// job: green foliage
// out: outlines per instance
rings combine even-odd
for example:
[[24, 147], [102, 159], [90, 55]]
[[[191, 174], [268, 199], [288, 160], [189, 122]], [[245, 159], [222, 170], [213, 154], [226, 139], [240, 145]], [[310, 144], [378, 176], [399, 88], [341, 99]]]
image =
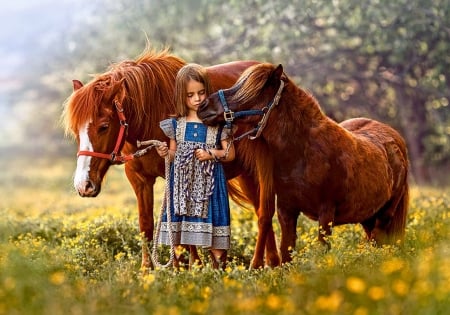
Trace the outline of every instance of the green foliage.
[[[73, 161], [56, 160], [54, 164], [40, 163], [33, 165], [16, 161], [12, 164], [28, 175], [28, 181], [24, 181], [11, 168], [2, 170], [1, 190], [5, 193], [0, 210], [0, 314], [344, 314], [447, 314], [450, 310], [450, 254], [448, 245], [450, 240], [450, 194], [448, 189], [412, 188], [405, 243], [400, 246], [376, 247], [365, 241], [362, 228], [358, 225], [336, 226], [330, 239], [333, 248], [327, 253], [317, 241], [318, 224], [301, 215], [297, 230], [298, 239], [293, 262], [273, 269], [248, 270], [257, 231], [256, 217], [251, 211], [232, 206], [232, 249], [229, 254], [230, 261], [225, 271], [212, 270], [206, 257], [204, 267], [191, 270], [162, 269], [143, 273], [140, 269], [140, 240], [133, 194], [129, 188], [121, 167], [113, 167], [102, 194], [94, 200], [78, 198], [69, 187], [67, 170], [73, 166]], [[158, 182], [156, 200], [162, 200], [163, 182]], [[275, 231], [279, 236], [279, 230], [276, 224]]]

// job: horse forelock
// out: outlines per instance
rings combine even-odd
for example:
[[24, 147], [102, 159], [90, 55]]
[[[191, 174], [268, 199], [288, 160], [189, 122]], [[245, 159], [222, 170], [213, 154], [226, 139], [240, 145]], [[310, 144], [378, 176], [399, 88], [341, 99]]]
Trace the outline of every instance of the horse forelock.
[[238, 103], [246, 103], [257, 98], [269, 77], [270, 73], [274, 69], [273, 65], [267, 64], [258, 64], [247, 69], [241, 76], [236, 83], [235, 86], [237, 89], [236, 94], [232, 97], [232, 101]]
[[95, 86], [101, 87], [105, 84], [100, 82], [96, 79], [95, 79], [78, 90], [74, 91], [65, 104], [64, 115], [65, 126], [66, 134], [78, 134], [79, 129], [88, 122], [92, 121], [97, 115], [99, 110], [99, 106], [104, 90], [102, 89], [95, 88]]

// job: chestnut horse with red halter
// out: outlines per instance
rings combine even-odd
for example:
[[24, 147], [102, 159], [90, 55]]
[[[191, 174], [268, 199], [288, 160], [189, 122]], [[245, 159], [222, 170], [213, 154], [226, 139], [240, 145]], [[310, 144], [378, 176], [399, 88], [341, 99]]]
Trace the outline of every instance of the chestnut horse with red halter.
[[[232, 88], [212, 94], [199, 110], [198, 114], [205, 124], [235, 123], [239, 130], [248, 130], [254, 145], [245, 147], [246, 151], [236, 151], [244, 157], [245, 169], [254, 169], [258, 176], [262, 195], [259, 200], [273, 200], [277, 195], [277, 213], [281, 228], [281, 262], [291, 261], [290, 250], [295, 248], [297, 219], [301, 211], [309, 218], [319, 221], [319, 239], [329, 247], [327, 236], [331, 235], [331, 226], [352, 223], [361, 223], [369, 239], [379, 244], [396, 243], [404, 238], [407, 211], [409, 202], [408, 175], [409, 166], [405, 141], [396, 130], [382, 123], [366, 118], [351, 119], [338, 124], [326, 116], [313, 96], [295, 85], [284, 73], [281, 64], [277, 67], [268, 63], [253, 65], [245, 71]], [[268, 230], [273, 214], [272, 209], [263, 209], [258, 219], [267, 222], [259, 227]], [[268, 231], [258, 231], [264, 236]]]
[[[78, 80], [73, 81], [73, 92], [66, 102], [63, 117], [66, 127], [66, 132], [74, 135], [78, 144], [78, 155], [74, 181], [75, 188], [81, 197], [96, 197], [100, 192], [103, 178], [111, 165], [125, 163], [126, 175], [133, 188], [137, 198], [139, 214], [139, 226], [148, 241], [153, 240], [154, 224], [153, 208], [154, 202], [154, 186], [156, 178], [164, 175], [164, 162], [154, 150], [144, 149], [138, 150], [137, 141], [153, 139], [167, 142], [168, 139], [159, 128], [159, 122], [175, 112], [173, 97], [175, 78], [178, 71], [186, 62], [165, 50], [158, 52], [147, 50], [135, 60], [126, 60], [112, 65], [105, 73], [97, 75], [85, 86]], [[223, 164], [228, 180], [229, 194], [238, 204], [249, 203], [256, 209], [260, 209], [258, 187], [253, 175], [242, 168], [243, 162], [238, 154], [233, 162]], [[206, 68], [214, 90], [230, 87], [247, 67], [256, 63], [255, 61], [237, 61]], [[257, 250], [251, 266], [260, 267], [263, 263], [264, 248], [267, 252], [267, 263], [272, 267], [280, 264], [273, 231], [271, 228], [266, 247]], [[142, 267], [151, 267], [151, 262], [145, 246], [142, 248]], [[198, 259], [196, 250], [192, 255]]]

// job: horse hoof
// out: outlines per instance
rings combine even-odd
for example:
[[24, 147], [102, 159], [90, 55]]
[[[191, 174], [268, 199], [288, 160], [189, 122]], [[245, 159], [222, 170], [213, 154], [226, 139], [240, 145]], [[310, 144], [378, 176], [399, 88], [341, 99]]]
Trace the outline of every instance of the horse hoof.
[[265, 262], [261, 261], [252, 260], [250, 267], [250, 269], [257, 269], [264, 268], [264, 263]]
[[281, 261], [279, 256], [277, 254], [276, 256], [270, 257], [267, 259], [268, 263], [268, 265], [272, 268], [277, 267], [281, 265]]

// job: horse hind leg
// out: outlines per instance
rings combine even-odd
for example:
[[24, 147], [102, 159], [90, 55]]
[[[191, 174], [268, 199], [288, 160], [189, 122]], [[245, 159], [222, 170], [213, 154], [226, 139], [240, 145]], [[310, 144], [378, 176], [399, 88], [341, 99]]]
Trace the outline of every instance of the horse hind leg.
[[400, 193], [386, 203], [383, 207], [377, 214], [371, 231], [367, 231], [370, 239], [375, 241], [377, 245], [394, 244], [403, 241], [405, 233], [406, 222], [409, 200], [409, 189], [407, 183], [400, 192]]
[[323, 205], [319, 212], [318, 220], [319, 226], [318, 239], [320, 243], [326, 247], [326, 250], [330, 250], [331, 246], [330, 242], [328, 238], [332, 233], [332, 227], [334, 222], [335, 216], [335, 206]]
[[299, 215], [299, 211], [292, 211], [279, 205], [277, 210], [277, 214], [280, 225], [281, 231], [281, 239], [280, 246], [281, 262], [283, 263], [292, 262], [292, 251], [294, 250], [297, 238], [296, 230], [297, 224], [297, 220]]

